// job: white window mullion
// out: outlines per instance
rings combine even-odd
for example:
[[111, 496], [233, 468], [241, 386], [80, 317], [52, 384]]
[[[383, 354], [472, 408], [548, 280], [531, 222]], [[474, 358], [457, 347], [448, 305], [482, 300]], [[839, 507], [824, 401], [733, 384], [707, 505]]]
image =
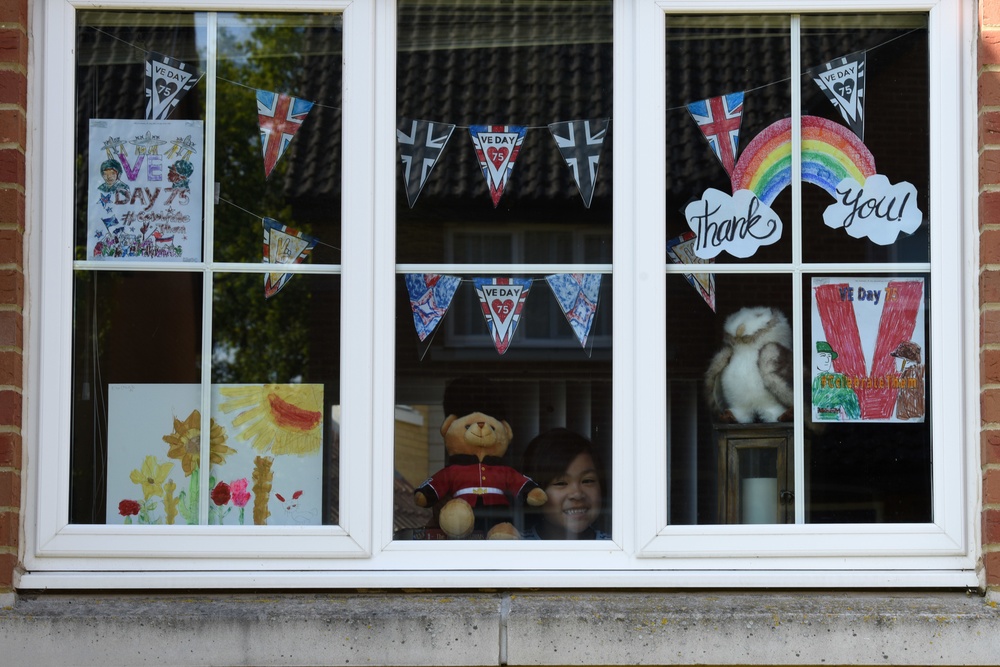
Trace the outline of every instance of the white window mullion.
[[[802, 71], [801, 56], [801, 19], [799, 15], [792, 15], [790, 25], [790, 36], [791, 112], [792, 116], [791, 133], [791, 185], [792, 211], [791, 232], [792, 254], [792, 332], [802, 332], [805, 320], [803, 311], [802, 226], [802, 180], [801, 75]], [[797, 418], [793, 420], [794, 430], [793, 437], [794, 523], [804, 524], [805, 502], [805, 477], [804, 428], [806, 409], [800, 380], [795, 385], [793, 409]], [[802, 335], [793, 335], [792, 347], [793, 353], [793, 378], [806, 378]]]
[[214, 274], [211, 268], [214, 256], [214, 183], [217, 95], [218, 14], [210, 11], [207, 15], [206, 31], [207, 37], [206, 104], [204, 172], [204, 192], [203, 257], [201, 371], [201, 397], [199, 505], [198, 509], [199, 525], [207, 525], [209, 515], [211, 464], [212, 364], [212, 330]]

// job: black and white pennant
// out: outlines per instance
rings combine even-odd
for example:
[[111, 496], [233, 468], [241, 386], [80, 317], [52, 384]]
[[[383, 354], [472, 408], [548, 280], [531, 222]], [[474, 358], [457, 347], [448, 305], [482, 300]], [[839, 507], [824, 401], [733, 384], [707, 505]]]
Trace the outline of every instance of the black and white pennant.
[[145, 115], [147, 120], [160, 120], [168, 118], [183, 97], [200, 79], [202, 74], [182, 62], [155, 52], [150, 52], [145, 62], [145, 93], [147, 100]]
[[609, 118], [591, 120], [578, 120], [553, 123], [548, 126], [562, 156], [572, 172], [586, 208], [590, 207], [595, 188], [600, 156], [610, 122]]
[[864, 135], [865, 64], [866, 60], [866, 52], [857, 52], [831, 61], [822, 66], [810, 69], [809, 74], [824, 93], [830, 102], [836, 106], [852, 131], [863, 141]]
[[397, 129], [397, 138], [404, 170], [404, 184], [410, 209], [414, 205], [453, 132], [455, 125], [431, 121], [402, 119]]

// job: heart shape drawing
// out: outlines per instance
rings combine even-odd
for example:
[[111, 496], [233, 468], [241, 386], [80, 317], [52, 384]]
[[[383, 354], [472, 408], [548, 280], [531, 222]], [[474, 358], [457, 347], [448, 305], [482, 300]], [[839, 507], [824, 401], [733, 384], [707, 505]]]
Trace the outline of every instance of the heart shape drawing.
[[833, 87], [835, 93], [839, 96], [845, 99], [849, 98], [853, 92], [854, 88], [854, 79], [847, 79], [841, 82], [837, 82]]
[[506, 147], [501, 148], [491, 147], [487, 151], [487, 157], [498, 170], [505, 164], [509, 151]]
[[161, 99], [169, 98], [177, 89], [177, 84], [172, 82], [168, 82], [164, 79], [158, 79], [156, 82], [157, 91]]
[[493, 312], [499, 319], [502, 324], [507, 318], [513, 310], [514, 306], [513, 300], [509, 299], [502, 301], [495, 299], [491, 303], [491, 308]]

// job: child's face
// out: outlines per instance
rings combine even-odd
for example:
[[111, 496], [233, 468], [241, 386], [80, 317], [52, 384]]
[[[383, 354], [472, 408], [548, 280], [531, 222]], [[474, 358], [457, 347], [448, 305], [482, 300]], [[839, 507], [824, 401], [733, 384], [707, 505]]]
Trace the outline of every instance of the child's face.
[[110, 186], [114, 184], [118, 179], [118, 172], [113, 169], [109, 168], [102, 171], [103, 178], [106, 184]]
[[553, 479], [545, 489], [548, 499], [542, 510], [543, 518], [557, 530], [561, 527], [567, 539], [573, 539], [588, 530], [597, 519], [601, 510], [601, 493], [600, 482], [591, 455], [583, 453], [577, 456], [567, 468], [564, 474]]

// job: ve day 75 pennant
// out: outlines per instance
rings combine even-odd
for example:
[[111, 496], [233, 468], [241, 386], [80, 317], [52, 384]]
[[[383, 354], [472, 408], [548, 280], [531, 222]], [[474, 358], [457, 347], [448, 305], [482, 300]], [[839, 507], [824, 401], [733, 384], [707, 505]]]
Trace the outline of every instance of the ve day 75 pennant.
[[474, 278], [473, 282], [482, 307], [483, 314], [498, 354], [504, 354], [509, 346], [520, 319], [524, 303], [532, 283], [532, 279], [506, 278], [499, 277], [495, 278]]
[[159, 120], [168, 118], [185, 94], [198, 83], [202, 75], [186, 64], [173, 58], [154, 52], [150, 52], [145, 62], [145, 94], [147, 101], [145, 116], [146, 120]]
[[590, 208], [596, 182], [600, 155], [610, 121], [609, 117], [604, 119], [567, 121], [549, 124], [548, 127], [557, 145], [562, 156], [571, 170], [586, 207]]
[[866, 56], [865, 52], [857, 52], [831, 61], [822, 66], [810, 69], [808, 73], [822, 90], [830, 102], [837, 107], [850, 128], [860, 139], [864, 140], [864, 118], [865, 70]]
[[527, 131], [526, 126], [498, 126], [474, 125], [469, 127], [478, 160], [488, 185], [493, 203], [496, 209], [505, 188]]
[[414, 205], [453, 132], [455, 125], [430, 121], [401, 119], [396, 133], [404, 170], [404, 184], [410, 209]]
[[260, 90], [256, 91], [259, 124], [265, 172], [265, 178], [269, 177], [277, 162], [284, 153], [295, 134], [299, 129], [313, 106], [313, 102], [290, 96], [286, 94]]
[[[263, 222], [263, 262], [273, 264], [297, 264], [302, 262], [307, 258], [319, 240], [286, 226], [273, 219], [264, 217]], [[264, 288], [265, 298], [269, 298], [275, 295], [285, 286], [293, 275], [289, 273], [271, 272], [264, 275]]]

